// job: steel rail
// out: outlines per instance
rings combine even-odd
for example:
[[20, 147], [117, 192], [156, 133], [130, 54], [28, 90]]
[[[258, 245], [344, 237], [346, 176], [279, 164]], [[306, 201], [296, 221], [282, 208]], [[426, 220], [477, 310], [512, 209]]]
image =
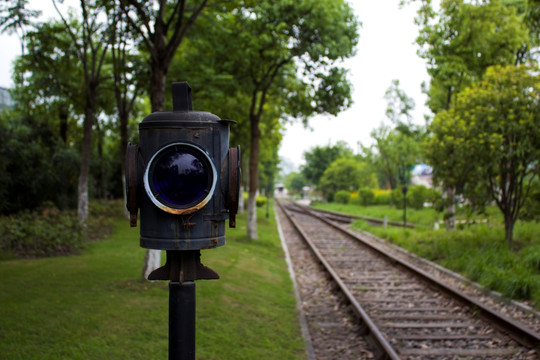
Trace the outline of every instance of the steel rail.
[[506, 333], [519, 343], [525, 346], [535, 348], [540, 348], [540, 334], [518, 322], [492, 309], [466, 294], [434, 277], [425, 271], [402, 259], [386, 252], [384, 249], [374, 244], [367, 242], [356, 233], [337, 224], [315, 213], [307, 207], [296, 204], [295, 205], [300, 207], [308, 214], [320, 220], [359, 241], [385, 257], [407, 269], [430, 284], [470, 307], [474, 308], [479, 314], [492, 323], [496, 325], [498, 329]]
[[336, 283], [349, 302], [355, 314], [361, 321], [364, 332], [363, 334], [374, 347], [378, 350], [379, 354], [378, 359], [388, 359], [397, 360], [401, 359], [393, 348], [389, 343], [375, 324], [350, 291], [344, 282], [330, 264], [326, 260], [316, 247], [309, 237], [296, 221], [288, 209], [279, 200], [277, 202], [279, 206], [298, 232], [322, 265]]

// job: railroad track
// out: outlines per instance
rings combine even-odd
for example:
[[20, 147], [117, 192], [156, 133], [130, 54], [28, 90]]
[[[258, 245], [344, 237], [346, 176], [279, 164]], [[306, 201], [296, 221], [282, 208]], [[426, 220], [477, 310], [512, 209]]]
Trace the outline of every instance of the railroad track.
[[279, 204], [282, 209], [342, 291], [359, 319], [363, 333], [374, 348], [376, 358], [403, 359], [460, 359], [464, 358], [493, 359], [537, 359], [540, 340], [539, 334], [483, 305], [402, 260], [387, 255], [362, 241], [357, 235], [293, 203]]

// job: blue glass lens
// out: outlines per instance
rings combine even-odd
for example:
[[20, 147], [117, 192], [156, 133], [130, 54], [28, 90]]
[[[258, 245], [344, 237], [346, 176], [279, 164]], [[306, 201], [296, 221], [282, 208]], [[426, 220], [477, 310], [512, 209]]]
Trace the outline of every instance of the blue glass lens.
[[194, 205], [204, 199], [209, 192], [212, 182], [212, 172], [203, 154], [201, 154], [192, 149], [175, 146], [161, 154], [155, 159], [152, 176], [152, 185], [155, 195], [159, 196], [160, 200], [169, 203], [170, 205], [182, 207], [189, 205]]

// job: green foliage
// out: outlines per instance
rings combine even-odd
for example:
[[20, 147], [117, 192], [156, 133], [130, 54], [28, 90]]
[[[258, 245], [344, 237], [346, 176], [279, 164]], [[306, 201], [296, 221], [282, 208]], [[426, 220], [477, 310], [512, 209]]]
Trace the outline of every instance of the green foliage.
[[360, 187], [376, 187], [376, 178], [369, 164], [352, 158], [341, 158], [331, 163], [324, 173], [320, 180], [319, 188], [323, 193], [327, 200], [332, 201], [336, 192], [340, 190], [352, 191]]
[[9, 119], [4, 118], [0, 120], [0, 214], [7, 214], [15, 213], [24, 209], [33, 209], [46, 201], [51, 201], [60, 208], [66, 208], [71, 207], [75, 204], [79, 159], [76, 151], [64, 144], [55, 136], [47, 125], [35, 118], [11, 118], [12, 112]]
[[358, 190], [358, 200], [357, 200], [360, 205], [365, 206], [374, 204], [375, 200], [375, 195], [374, 190], [368, 187], [363, 187]]
[[520, 252], [521, 259], [521, 263], [526, 267], [534, 269], [540, 271], [540, 245], [536, 245], [534, 246], [529, 247], [525, 250], [526, 249], [522, 249]]
[[390, 195], [391, 199], [391, 205], [394, 206], [399, 209], [403, 209], [404, 205], [404, 196], [402, 190], [402, 188], [396, 188], [391, 191]]
[[[0, 352], [2, 359], [167, 359], [168, 307], [168, 290], [166, 281], [150, 282], [140, 280], [140, 263], [144, 256], [144, 250], [138, 246], [139, 229], [130, 228], [126, 219], [116, 219], [113, 235], [104, 241], [91, 243], [81, 255], [72, 257], [0, 261], [0, 316], [2, 323], [0, 334]], [[196, 339], [197, 357], [201, 359], [267, 359], [271, 360], [292, 359], [305, 359], [304, 342], [300, 331], [293, 290], [276, 227], [274, 214], [265, 219], [263, 211], [258, 215], [261, 236], [258, 241], [247, 240], [243, 233], [245, 214], [238, 214], [237, 229], [227, 229], [227, 244], [217, 249], [204, 251], [202, 262], [218, 272], [222, 278], [216, 281], [197, 281], [197, 316]]]
[[302, 166], [301, 171], [307, 181], [313, 185], [317, 186], [326, 169], [330, 166], [331, 163], [340, 158], [352, 157], [353, 153], [349, 146], [344, 141], [340, 141], [332, 146], [317, 146], [312, 148], [304, 153], [305, 165]]
[[422, 185], [416, 185], [408, 187], [407, 200], [407, 205], [415, 209], [419, 210], [423, 208], [425, 203], [429, 203], [433, 204], [437, 202], [443, 195], [437, 190], [428, 188]]
[[428, 60], [428, 72], [431, 77], [430, 87], [428, 91], [428, 105], [435, 114], [441, 110], [450, 108], [459, 92], [474, 82], [480, 80], [488, 67], [501, 64], [515, 64], [518, 52], [529, 40], [527, 28], [520, 17], [516, 15], [515, 8], [506, 6], [499, 0], [469, 3], [463, 0], [445, 0], [441, 2], [439, 14], [435, 14], [430, 6], [425, 6], [420, 9], [420, 34], [417, 41], [421, 48], [419, 52], [420, 56]]
[[[21, 38], [25, 38], [25, 29], [31, 22], [33, 17], [41, 15], [42, 11], [32, 10], [26, 8], [28, 0], [24, 0], [22, 1], [12, 1], [14, 2], [5, 1], [0, 6], [0, 33], [6, 32], [9, 34], [17, 33]], [[19, 34], [20, 31], [22, 35]]]
[[411, 186], [408, 188], [407, 199], [407, 204], [413, 208], [418, 210], [424, 207], [423, 206], [423, 205], [426, 200], [427, 196], [427, 189], [425, 186], [421, 185], [416, 185], [418, 186]]
[[[268, 199], [267, 197], [258, 195], [256, 198], [256, 207], [262, 207], [266, 205], [268, 201]], [[243, 195], [244, 202], [244, 206], [247, 207], [248, 196], [249, 196], [247, 192], [244, 192]]]
[[393, 80], [391, 86], [386, 90], [385, 97], [387, 104], [386, 115], [394, 127], [389, 127], [383, 123], [370, 134], [375, 143], [370, 147], [364, 147], [364, 153], [376, 170], [379, 183], [379, 187], [393, 189], [400, 185], [408, 184], [411, 179], [411, 171], [414, 165], [424, 162], [422, 155], [420, 144], [426, 132], [425, 127], [413, 125], [411, 112], [414, 108], [414, 101], [406, 95], [404, 91], [399, 88], [399, 80]]
[[404, 91], [399, 88], [399, 80], [395, 79], [385, 93], [385, 98], [387, 101], [386, 117], [396, 126], [396, 128], [402, 132], [407, 131], [415, 126], [411, 122], [412, 118], [411, 111], [413, 111], [415, 106], [414, 100], [408, 96]]
[[532, 183], [527, 197], [525, 200], [523, 207], [520, 212], [519, 218], [523, 220], [527, 220], [532, 221], [530, 220], [540, 221], [540, 181], [537, 180]]
[[[221, 97], [232, 97], [242, 100], [243, 114], [243, 137], [238, 137], [248, 144], [249, 166], [244, 167], [249, 177], [249, 196], [254, 196], [259, 187], [259, 158], [266, 133], [265, 124], [278, 125], [279, 120], [287, 116], [307, 122], [310, 116], [320, 113], [336, 115], [351, 105], [351, 89], [347, 79], [347, 71], [337, 66], [339, 61], [352, 55], [358, 38], [358, 24], [348, 3], [342, 0], [305, 0], [297, 1], [280, 0], [243, 3], [232, 11], [220, 11], [227, 6], [217, 6], [206, 14], [208, 18], [200, 32], [205, 38], [198, 38], [197, 54], [194, 60], [195, 68], [200, 62], [209, 69], [208, 74], [219, 74], [217, 88], [222, 88], [217, 95]], [[248, 229], [250, 236], [256, 237], [256, 223], [251, 223]], [[275, 133], [279, 134], [279, 126], [269, 126]], [[268, 144], [275, 148], [279, 141]], [[248, 206], [249, 213], [255, 211]], [[214, 103], [216, 98], [211, 93]]]
[[390, 205], [391, 203], [391, 193], [385, 192], [384, 193], [380, 193], [376, 194], [374, 199], [374, 203], [378, 205]]
[[268, 201], [268, 198], [264, 196], [257, 196], [256, 199], [256, 206], [258, 207], [262, 207], [266, 205]]
[[504, 239], [504, 229], [501, 223], [492, 228], [482, 224], [469, 227], [457, 231], [431, 230], [419, 228], [413, 229], [390, 228], [386, 229], [358, 221], [353, 226], [372, 233], [421, 256], [462, 274], [472, 280], [481, 284], [489, 289], [497, 291], [510, 298], [533, 301], [536, 307], [540, 309], [540, 244], [536, 235], [538, 231], [538, 224], [518, 224], [516, 228], [521, 248], [518, 252], [513, 250]]
[[351, 193], [345, 190], [338, 190], [334, 195], [334, 202], [341, 204], [348, 204], [350, 201], [351, 197]]
[[100, 200], [96, 199], [91, 201], [89, 204], [89, 217], [85, 223], [84, 235], [86, 241], [93, 241], [102, 240], [111, 234], [113, 228], [114, 228], [116, 219], [123, 214], [125, 203], [120, 200]]
[[507, 241], [512, 242], [512, 225], [515, 221], [524, 202], [530, 179], [538, 174], [540, 154], [540, 81], [533, 66], [509, 66], [496, 66], [488, 69], [483, 80], [476, 83], [459, 94], [454, 108], [438, 113], [431, 126], [433, 135], [428, 142], [427, 154], [433, 168], [434, 180], [442, 182], [449, 188], [453, 188], [474, 203], [486, 202], [486, 193], [496, 202], [507, 221]]
[[[383, 219], [385, 216], [390, 221], [403, 222], [403, 210], [398, 208], [387, 205], [389, 204], [383, 205], [360, 206], [357, 204], [343, 204], [315, 202], [312, 205], [313, 207], [333, 211], [362, 216], [373, 218]], [[420, 210], [407, 209], [407, 222], [419, 227], [432, 229], [436, 220], [440, 220], [441, 214], [432, 208], [424, 208]], [[464, 213], [463, 215], [461, 211], [458, 214], [458, 218], [465, 219]]]
[[370, 159], [378, 174], [381, 181], [379, 185], [383, 188], [390, 188], [394, 189], [400, 185], [409, 184], [411, 177], [411, 171], [414, 165], [422, 162], [420, 142], [421, 134], [416, 131], [413, 127], [409, 127], [402, 123], [394, 128], [391, 128], [383, 124], [378, 128], [372, 131], [371, 136], [376, 142], [369, 148], [364, 149], [368, 158]]
[[10, 253], [16, 257], [33, 258], [68, 255], [78, 254], [90, 241], [100, 240], [109, 235], [114, 225], [115, 220], [122, 212], [120, 201], [92, 201], [89, 206], [90, 216], [83, 227], [72, 210], [59, 210], [52, 202], [45, 202], [34, 210], [25, 210], [9, 216], [0, 217], [0, 250], [5, 253]]
[[289, 193], [294, 194], [296, 194], [302, 192], [303, 187], [306, 185], [306, 181], [303, 175], [299, 173], [295, 172], [291, 172], [286, 177], [284, 186], [288, 189]]
[[71, 212], [61, 212], [51, 204], [33, 211], [24, 211], [20, 213], [6, 217], [0, 217], [0, 228], [2, 231], [0, 234], [0, 251], [9, 252], [18, 257], [43, 257], [74, 254], [81, 250], [84, 244], [83, 229], [75, 214]]

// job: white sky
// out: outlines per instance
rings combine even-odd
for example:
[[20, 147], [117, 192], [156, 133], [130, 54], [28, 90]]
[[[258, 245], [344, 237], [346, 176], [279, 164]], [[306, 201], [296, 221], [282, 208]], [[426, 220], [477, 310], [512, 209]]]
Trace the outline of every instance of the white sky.
[[358, 142], [366, 146], [372, 143], [370, 136], [371, 131], [386, 119], [385, 114], [387, 104], [384, 95], [393, 79], [398, 79], [402, 90], [415, 101], [414, 122], [418, 124], [424, 124], [424, 114], [431, 113], [425, 105], [426, 97], [421, 91], [421, 83], [429, 80], [424, 60], [418, 57], [416, 53], [418, 46], [414, 43], [419, 31], [414, 22], [416, 11], [416, 3], [399, 9], [399, 0], [350, 0], [358, 18], [362, 23], [356, 56], [346, 61], [343, 66], [350, 69], [350, 80], [353, 85], [353, 106], [336, 117], [328, 116], [319, 116], [312, 119], [309, 124], [309, 129], [305, 129], [301, 123], [288, 124], [279, 154], [282, 159], [297, 166], [304, 162], [303, 152], [315, 146], [334, 145], [337, 141], [344, 140], [356, 153], [358, 149]]
[[[421, 91], [421, 83], [429, 80], [424, 61], [416, 55], [417, 47], [415, 40], [419, 30], [413, 21], [416, 13], [416, 3], [399, 9], [399, 0], [349, 0], [362, 26], [359, 31], [360, 35], [356, 56], [346, 61], [343, 66], [350, 69], [350, 80], [353, 85], [353, 104], [351, 108], [335, 117], [327, 116], [318, 116], [310, 120], [308, 130], [300, 123], [287, 124], [279, 155], [286, 163], [292, 163], [296, 168], [303, 163], [303, 153], [313, 147], [334, 144], [342, 139], [356, 152], [358, 148], [358, 142], [367, 145], [371, 144], [370, 132], [385, 120], [386, 102], [383, 95], [394, 79], [398, 79], [402, 90], [415, 101], [414, 121], [419, 124], [424, 124], [424, 114], [428, 114], [429, 110], [425, 105], [426, 97]], [[1, 34], [0, 39], [0, 87], [11, 87], [12, 60], [20, 53], [20, 45], [17, 37]], [[51, 0], [30, 0], [31, 7], [43, 9], [43, 18], [49, 18], [56, 15]]]

